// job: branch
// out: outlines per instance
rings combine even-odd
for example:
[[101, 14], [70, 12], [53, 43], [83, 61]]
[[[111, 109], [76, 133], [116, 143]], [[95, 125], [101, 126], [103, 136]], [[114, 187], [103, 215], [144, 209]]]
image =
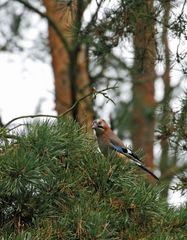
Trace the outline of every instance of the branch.
[[6, 2], [4, 2], [4, 3], [0, 5], [0, 9], [6, 7], [4, 6], [8, 5], [8, 1]]
[[98, 15], [99, 9], [100, 11], [101, 6], [104, 1], [105, 0], [100, 0], [99, 4], [97, 1], [97, 8], [90, 21], [87, 25], [83, 31], [87, 34], [89, 31], [92, 25], [93, 27], [94, 23], [95, 22], [96, 22]]
[[15, 135], [10, 134], [6, 134], [2, 136], [5, 137], [3, 138], [16, 140], [20, 139], [20, 137]]
[[71, 50], [68, 43], [66, 39], [57, 25], [53, 20], [52, 18], [47, 15], [47, 14], [42, 12], [32, 5], [27, 2], [26, 2], [23, 0], [11, 0], [14, 1], [18, 2], [22, 4], [27, 8], [31, 10], [47, 20], [49, 24], [54, 30], [59, 37], [61, 41], [64, 45], [64, 46], [68, 53], [70, 53]]
[[173, 178], [175, 176], [181, 175], [180, 174], [185, 172], [187, 169], [187, 164], [184, 164], [184, 165], [180, 167], [176, 166], [175, 166], [168, 168], [168, 170], [160, 177], [165, 180], [168, 179]]
[[63, 117], [70, 112], [82, 101], [92, 95], [95, 97], [99, 94], [101, 94], [110, 101], [111, 101], [115, 104], [113, 100], [106, 94], [106, 91], [109, 90], [118, 88], [118, 87], [114, 85], [113, 87], [106, 87], [105, 89], [98, 91], [97, 92], [94, 88], [91, 92], [84, 96], [80, 98], [67, 110], [61, 114], [57, 116], [53, 115], [42, 114], [34, 115], [27, 115], [21, 116], [14, 118], [7, 123], [5, 124], [3, 128], [7, 128], [11, 123], [20, 119], [27, 118], [31, 118], [44, 117], [55, 118], [57, 119]]
[[99, 94], [101, 94], [110, 101], [111, 101], [115, 104], [113, 100], [107, 96], [106, 92], [104, 91], [118, 88], [117, 86], [112, 86], [114, 87], [108, 87], [102, 90], [98, 91], [97, 92], [94, 88], [91, 92], [77, 100], [69, 109], [60, 115], [58, 116], [61, 117], [67, 114], [73, 110], [78, 104], [86, 98], [87, 98], [92, 95], [94, 94], [95, 95], [94, 97]]
[[8, 129], [8, 132], [10, 132], [16, 129], [17, 128], [21, 127], [22, 126], [26, 126], [26, 124], [18, 124], [18, 125], [10, 129]]
[[15, 121], [21, 119], [26, 118], [30, 118], [43, 117], [58, 118], [58, 116], [53, 115], [39, 114], [37, 115], [27, 115], [21, 116], [14, 118], [8, 122], [8, 123], [4, 125], [4, 129], [5, 128]]
[[123, 62], [120, 56], [116, 56], [115, 54], [111, 52], [110, 55], [111, 53], [111, 58], [109, 58], [109, 61], [113, 59], [117, 61], [117, 63], [121, 65], [123, 68], [127, 70], [131, 73], [133, 72], [133, 68], [128, 66], [124, 61]]

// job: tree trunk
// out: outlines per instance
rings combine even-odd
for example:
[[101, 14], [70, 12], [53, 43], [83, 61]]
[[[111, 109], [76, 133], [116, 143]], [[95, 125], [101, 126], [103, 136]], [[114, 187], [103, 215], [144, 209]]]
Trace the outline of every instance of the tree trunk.
[[[74, 28], [76, 23], [77, 15], [77, 1], [75, 0], [70, 2], [70, 5], [64, 1], [63, 3], [57, 3], [57, 1], [51, 0], [43, 0], [45, 6], [47, 11], [47, 15], [51, 18], [61, 31], [63, 35], [66, 39], [70, 47], [70, 51], [67, 51], [63, 44], [51, 26], [50, 25], [48, 30], [49, 34], [49, 43], [51, 51], [53, 72], [54, 72], [55, 90], [55, 101], [57, 114], [59, 115], [63, 113], [69, 109], [79, 98], [91, 92], [90, 85], [90, 81], [88, 71], [88, 62], [87, 58], [86, 49], [79, 44], [77, 44], [78, 39], [74, 39], [78, 36], [73, 33]], [[91, 130], [91, 123], [93, 119], [92, 101], [91, 96], [80, 102], [69, 114], [75, 119], [82, 123], [86, 124], [87, 129]], [[72, 46], [76, 43], [76, 47]]]
[[[170, 78], [170, 53], [168, 41], [168, 30], [166, 26], [168, 25], [169, 19], [170, 10], [171, 6], [170, 5], [170, 1], [166, 1], [168, 2], [163, 3], [164, 12], [163, 19], [164, 24], [163, 25], [163, 29], [162, 40], [164, 48], [165, 58], [165, 70], [163, 75], [164, 91], [163, 109], [162, 116], [162, 121], [164, 125], [164, 120], [167, 116], [168, 118], [171, 116], [166, 115], [167, 111], [168, 111], [167, 107], [171, 97]], [[169, 145], [168, 140], [169, 139], [165, 138], [161, 140], [162, 156], [161, 154], [160, 165], [161, 176], [165, 174], [164, 173], [169, 167], [170, 163], [168, 163], [169, 159], [168, 150], [169, 152]]]
[[[134, 69], [132, 76], [133, 82], [133, 124], [132, 135], [133, 145], [137, 148], [141, 148], [145, 153], [145, 162], [148, 167], [153, 168], [153, 147], [154, 135], [155, 119], [154, 112], [155, 108], [154, 89], [154, 83], [156, 75], [155, 72], [155, 60], [156, 56], [154, 36], [154, 22], [150, 20], [149, 24], [144, 18], [140, 17], [137, 21], [135, 33], [133, 41], [134, 41], [135, 57], [133, 69]], [[151, 11], [153, 8], [153, 1], [147, 1], [147, 6], [142, 7], [140, 11]]]
[[[171, 118], [171, 116], [168, 112], [168, 105], [171, 98], [170, 74], [170, 66], [171, 68], [170, 59], [170, 54], [168, 38], [168, 30], [166, 26], [168, 25], [169, 21], [169, 17], [171, 6], [171, 5], [170, 1], [166, 1], [168, 2], [163, 3], [164, 12], [163, 16], [163, 20], [164, 24], [163, 25], [162, 42], [164, 47], [165, 61], [165, 70], [163, 75], [164, 91], [164, 96], [162, 109], [162, 116], [161, 123], [164, 125], [167, 120]], [[171, 168], [173, 168], [172, 163], [174, 166], [177, 162], [173, 163], [170, 158], [172, 157], [170, 156], [169, 158], [169, 145], [168, 138], [164, 136], [161, 140], [161, 146], [162, 152], [160, 160], [160, 167], [161, 177], [165, 178], [166, 176], [166, 180], [168, 184], [165, 184], [165, 188], [162, 192], [162, 196], [167, 198], [168, 194], [169, 184], [171, 182], [172, 176], [173, 175], [167, 176], [168, 170], [170, 171]], [[175, 154], [171, 159], [176, 161]]]

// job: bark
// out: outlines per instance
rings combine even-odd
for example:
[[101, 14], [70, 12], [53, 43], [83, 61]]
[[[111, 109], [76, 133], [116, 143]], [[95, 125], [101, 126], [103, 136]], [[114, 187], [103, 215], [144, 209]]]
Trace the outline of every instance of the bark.
[[[77, 22], [77, 14], [81, 23], [81, 16], [82, 12], [77, 11], [77, 0], [72, 1], [70, 6], [64, 3], [57, 3], [57, 1], [51, 0], [43, 0], [47, 13], [59, 28], [66, 39], [70, 47], [71, 51], [67, 51], [62, 42], [59, 38], [56, 33], [50, 25], [48, 30], [49, 34], [49, 43], [51, 51], [53, 72], [54, 72], [55, 96], [55, 101], [57, 114], [59, 115], [64, 112], [68, 109], [76, 102], [79, 97], [87, 94], [91, 91], [90, 88], [90, 81], [88, 71], [88, 63], [87, 58], [86, 49], [81, 46], [78, 42], [78, 35], [74, 34], [75, 26]], [[91, 130], [91, 123], [93, 119], [92, 102], [91, 97], [84, 100], [86, 101], [80, 103], [70, 114], [73, 118], [77, 120], [81, 123], [85, 123], [88, 129]]]
[[[132, 75], [133, 83], [133, 126], [132, 135], [133, 145], [137, 147], [142, 149], [145, 153], [145, 162], [148, 167], [153, 168], [153, 148], [154, 132], [155, 122], [154, 111], [155, 107], [154, 90], [154, 82], [156, 77], [155, 70], [155, 62], [156, 56], [154, 34], [154, 22], [150, 20], [149, 24], [144, 18], [140, 17], [137, 21], [134, 38], [135, 59], [133, 68], [134, 70]], [[153, 8], [153, 1], [147, 1], [147, 5], [145, 8], [140, 10], [144, 12], [147, 8], [150, 12]]]
[[[171, 6], [170, 1], [168, 1], [163, 4], [164, 11], [163, 18], [163, 27], [162, 42], [164, 47], [165, 61], [165, 70], [163, 75], [164, 91], [163, 109], [162, 113], [162, 117], [161, 121], [163, 125], [164, 124], [165, 118], [171, 118], [170, 114], [168, 114], [168, 103], [171, 97], [170, 76], [170, 66], [171, 68], [170, 59], [170, 53], [168, 37], [168, 30], [167, 26], [169, 22], [169, 17]], [[160, 162], [160, 167], [161, 177], [165, 178], [165, 174], [167, 175], [167, 172], [170, 168], [172, 163], [171, 162], [169, 158], [169, 145], [168, 138], [164, 136], [161, 140], [161, 146], [162, 152]], [[163, 197], [167, 197], [168, 193], [169, 185], [167, 184], [164, 189], [162, 193]], [[166, 176], [167, 178], [167, 182], [171, 182], [172, 176], [168, 177]]]

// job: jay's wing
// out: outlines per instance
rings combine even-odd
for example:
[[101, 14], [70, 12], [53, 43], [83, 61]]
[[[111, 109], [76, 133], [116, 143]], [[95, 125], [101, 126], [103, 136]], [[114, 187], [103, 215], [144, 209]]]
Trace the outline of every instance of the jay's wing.
[[124, 155], [129, 158], [135, 162], [136, 162], [137, 165], [143, 165], [143, 163], [138, 157], [138, 156], [133, 153], [129, 148], [125, 147], [124, 143], [115, 135], [114, 135], [110, 137], [110, 143], [109, 143], [111, 148], [119, 153], [123, 154]]
[[145, 166], [143, 162], [139, 159], [137, 155], [136, 155], [129, 149], [124, 146], [123, 147], [121, 146], [116, 145], [112, 143], [112, 142], [111, 140], [111, 145], [112, 149], [119, 153], [120, 153], [131, 159], [135, 163], [141, 168], [145, 171], [149, 173], [151, 175], [156, 179], [159, 180], [159, 178], [148, 169]]
[[137, 155], [136, 155], [129, 149], [125, 147], [115, 146], [117, 145], [112, 144], [112, 146], [113, 150], [117, 151], [117, 152], [122, 154], [126, 156], [132, 160], [138, 165], [141, 166], [139, 165], [143, 165], [143, 162], [139, 159]]

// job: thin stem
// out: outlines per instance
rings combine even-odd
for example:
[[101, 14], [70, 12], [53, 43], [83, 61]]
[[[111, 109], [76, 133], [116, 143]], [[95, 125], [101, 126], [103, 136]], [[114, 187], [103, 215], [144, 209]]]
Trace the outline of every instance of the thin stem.
[[101, 94], [110, 101], [111, 101], [115, 104], [113, 100], [106, 94], [106, 91], [109, 90], [119, 88], [116, 86], [111, 86], [113, 87], [108, 87], [99, 91], [96, 91], [94, 88], [91, 92], [84, 96], [78, 99], [68, 110], [61, 114], [57, 116], [53, 115], [43, 114], [31, 115], [27, 115], [21, 116], [14, 118], [7, 123], [5, 124], [3, 128], [7, 128], [10, 124], [17, 120], [25, 118], [31, 118], [44, 117], [55, 118], [57, 119], [63, 117], [70, 112], [74, 110], [80, 102], [92, 95], [94, 95], [94, 97], [99, 94]]
[[59, 117], [54, 115], [39, 114], [37, 115], [25, 115], [14, 118], [8, 122], [8, 123], [4, 125], [4, 129], [5, 128], [15, 121], [20, 119], [27, 118], [31, 118], [42, 117], [57, 118]]

